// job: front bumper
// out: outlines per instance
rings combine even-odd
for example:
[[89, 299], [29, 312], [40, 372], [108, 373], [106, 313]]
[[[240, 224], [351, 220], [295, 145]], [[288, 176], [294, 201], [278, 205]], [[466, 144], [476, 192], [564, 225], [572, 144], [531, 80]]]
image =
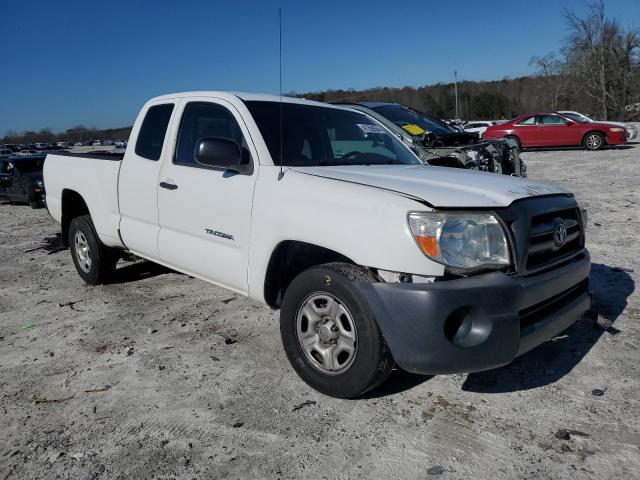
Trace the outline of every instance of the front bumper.
[[582, 317], [591, 308], [591, 298], [588, 287], [590, 264], [589, 253], [585, 250], [571, 262], [546, 272], [527, 277], [511, 276], [498, 272], [461, 279], [423, 284], [379, 283], [357, 283], [366, 298], [397, 364], [407, 371], [423, 374], [440, 374], [482, 371], [505, 365], [517, 357], [560, 333]]
[[629, 134], [627, 130], [623, 132], [609, 132], [607, 135], [607, 144], [612, 145], [616, 145], [623, 144], [627, 143], [629, 139]]

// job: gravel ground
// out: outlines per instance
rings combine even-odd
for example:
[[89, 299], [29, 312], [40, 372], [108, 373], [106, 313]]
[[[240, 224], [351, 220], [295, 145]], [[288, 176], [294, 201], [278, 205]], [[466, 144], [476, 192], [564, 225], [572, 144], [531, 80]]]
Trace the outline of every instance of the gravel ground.
[[615, 323], [605, 332], [592, 317], [583, 319], [560, 336], [503, 368], [478, 374], [425, 377], [396, 372], [383, 387], [361, 400], [349, 401], [327, 398], [307, 387], [292, 371], [280, 345], [277, 313], [204, 282], [144, 262], [121, 265], [116, 283], [95, 287], [85, 286], [75, 272], [69, 253], [58, 250], [57, 226], [43, 210], [0, 204], [0, 479], [89, 478], [425, 478], [439, 474], [443, 478], [640, 478], [640, 309], [635, 284], [640, 265], [638, 257], [640, 146], [591, 153], [578, 150], [524, 153], [531, 178], [552, 180], [571, 188], [589, 212], [588, 244], [593, 256], [592, 277], [596, 308], [601, 318]]

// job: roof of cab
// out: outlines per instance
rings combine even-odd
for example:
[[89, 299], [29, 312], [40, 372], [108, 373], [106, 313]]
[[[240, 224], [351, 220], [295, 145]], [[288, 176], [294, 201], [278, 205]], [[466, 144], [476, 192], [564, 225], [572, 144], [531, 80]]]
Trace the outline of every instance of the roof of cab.
[[384, 106], [403, 106], [397, 103], [387, 102], [371, 102], [367, 101], [365, 102], [359, 102], [359, 104], [367, 107], [372, 108]]
[[257, 101], [278, 102], [310, 105], [319, 106], [330, 108], [344, 108], [325, 103], [298, 98], [268, 94], [240, 92], [226, 91], [192, 91], [188, 92], [180, 92], [154, 97], [148, 101], [166, 100], [183, 98], [206, 97], [214, 97], [228, 99], [235, 97], [245, 101]]

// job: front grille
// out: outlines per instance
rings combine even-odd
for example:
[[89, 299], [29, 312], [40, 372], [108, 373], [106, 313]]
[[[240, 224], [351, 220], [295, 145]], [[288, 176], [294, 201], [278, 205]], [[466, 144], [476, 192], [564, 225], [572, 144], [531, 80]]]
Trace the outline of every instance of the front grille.
[[[528, 251], [526, 266], [527, 271], [542, 268], [563, 258], [572, 256], [583, 248], [584, 244], [581, 221], [581, 215], [577, 207], [558, 211], [550, 212], [532, 217], [529, 234]], [[566, 227], [566, 241], [559, 247], [554, 239], [556, 224], [562, 221]]]
[[567, 305], [569, 305], [584, 294], [588, 292], [589, 288], [589, 279], [587, 278], [576, 285], [540, 303], [519, 311], [520, 321], [520, 327], [521, 331], [537, 323], [553, 314]]
[[[526, 276], [539, 273], [571, 260], [583, 252], [585, 240], [582, 216], [578, 206], [574, 198], [567, 195], [552, 195], [515, 201], [509, 207], [497, 211], [510, 233], [514, 263], [512, 273]], [[554, 240], [555, 227], [559, 223], [563, 223], [566, 228], [566, 238], [563, 244]]]

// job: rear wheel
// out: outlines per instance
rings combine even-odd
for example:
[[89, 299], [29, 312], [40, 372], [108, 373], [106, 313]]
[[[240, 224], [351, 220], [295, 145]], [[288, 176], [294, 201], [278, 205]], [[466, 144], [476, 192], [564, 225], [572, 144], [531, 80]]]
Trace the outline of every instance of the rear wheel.
[[587, 150], [591, 150], [593, 151], [601, 149], [605, 144], [605, 140], [604, 136], [600, 133], [596, 132], [591, 132], [586, 135], [583, 140], [583, 145]]
[[280, 320], [283, 345], [289, 360], [295, 371], [307, 384], [324, 394], [340, 398], [355, 398], [380, 385], [389, 375], [394, 365], [393, 360], [375, 319], [366, 301], [353, 283], [376, 281], [368, 271], [356, 266], [340, 263], [333, 263], [311, 268], [297, 276], [288, 288], [283, 299]]
[[69, 230], [69, 237], [70, 249], [73, 261], [77, 271], [80, 276], [86, 283], [94, 285], [104, 283], [110, 278], [115, 270], [115, 266], [118, 258], [113, 251], [102, 243], [98, 237], [89, 214], [74, 218], [70, 223]]

